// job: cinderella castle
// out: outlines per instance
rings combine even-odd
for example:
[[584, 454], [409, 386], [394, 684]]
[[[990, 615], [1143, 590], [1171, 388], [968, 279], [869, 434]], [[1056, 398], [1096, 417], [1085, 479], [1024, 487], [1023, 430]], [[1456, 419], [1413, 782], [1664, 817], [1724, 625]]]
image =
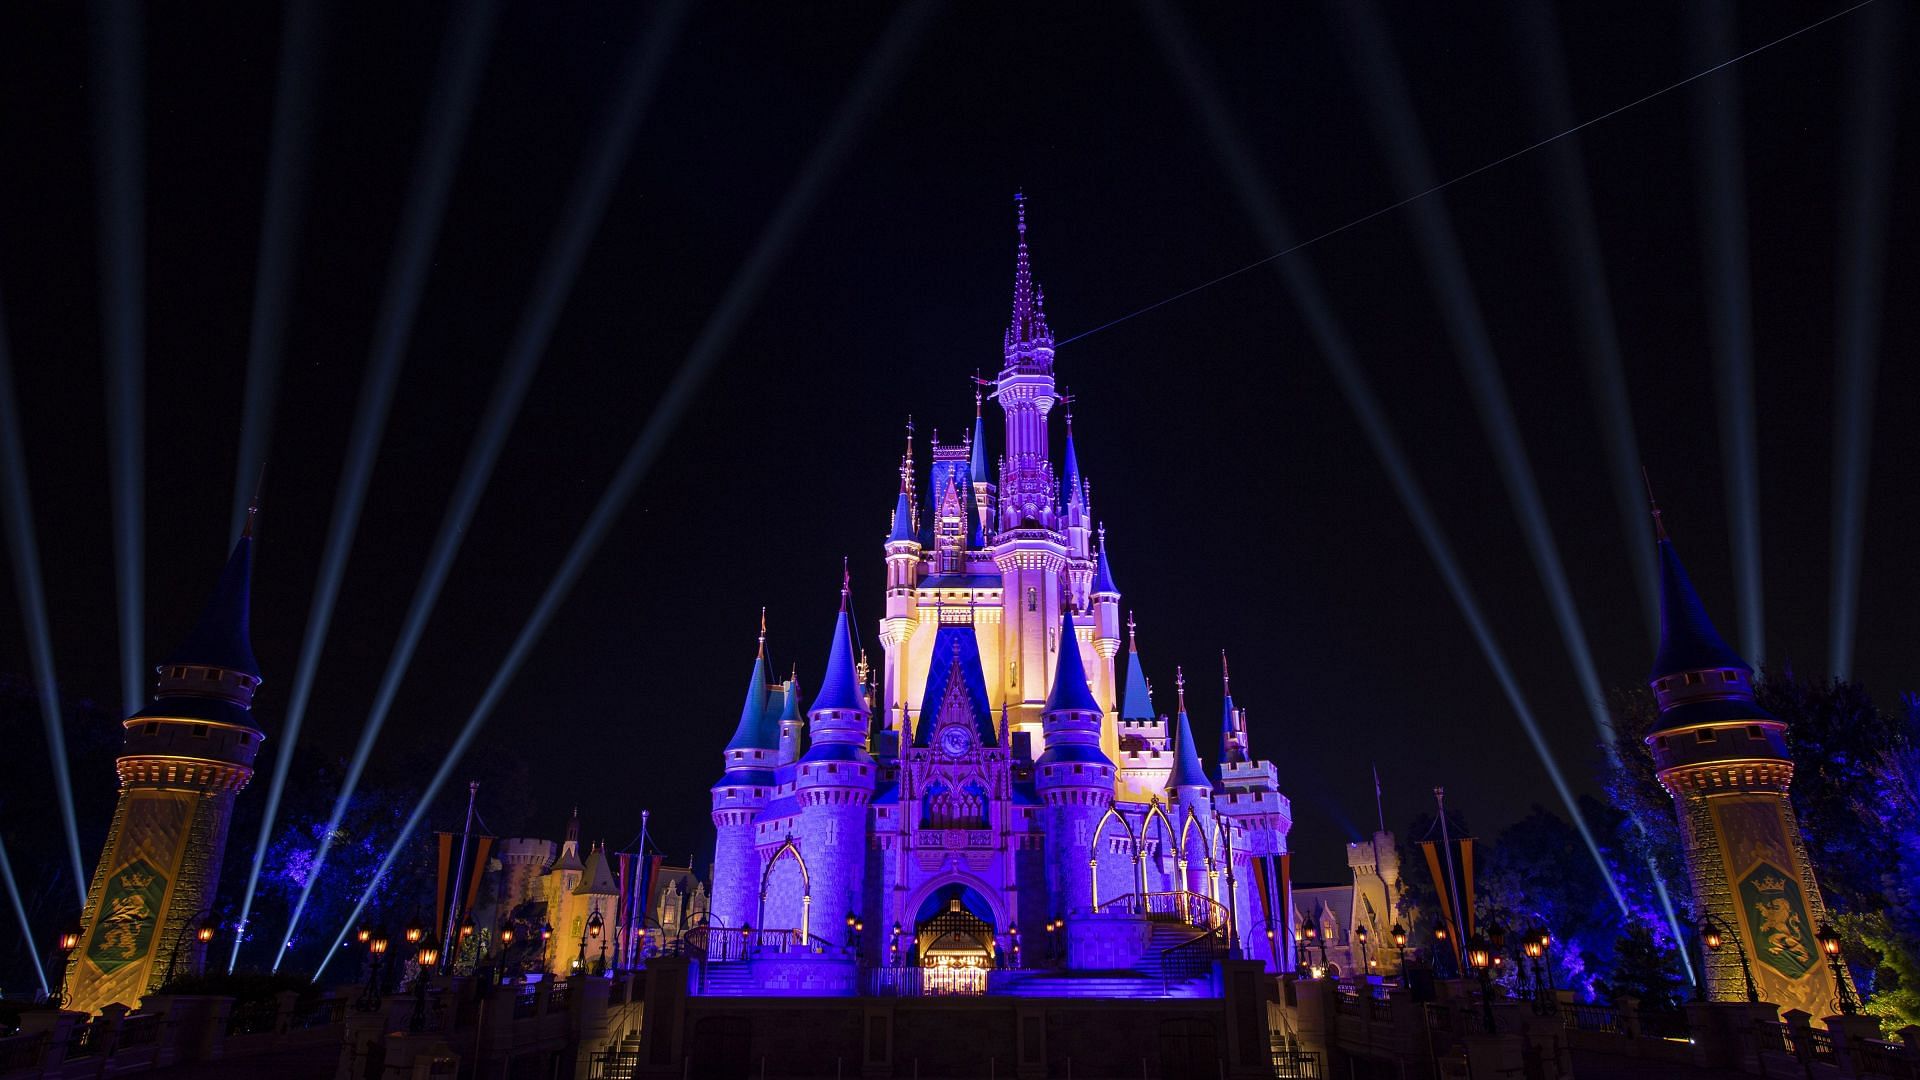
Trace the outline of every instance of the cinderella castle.
[[933, 440], [928, 469], [916, 466], [911, 427], [883, 553], [886, 584], [877, 669], [857, 645], [845, 578], [824, 674], [810, 697], [797, 679], [775, 680], [762, 642], [711, 801], [716, 840], [706, 956], [708, 993], [855, 993], [862, 970], [887, 978], [938, 981], [958, 990], [1057, 993], [1078, 972], [1177, 990], [1176, 964], [1197, 973], [1231, 953], [1285, 961], [1288, 950], [1284, 861], [1292, 815], [1272, 764], [1252, 757], [1245, 712], [1232, 703], [1223, 654], [1219, 741], [1203, 750], [1188, 711], [1186, 681], [1176, 668], [1172, 718], [1157, 708], [1092, 502], [1067, 415], [1062, 434], [1049, 430], [1056, 404], [1055, 343], [1031, 266], [1024, 203], [1019, 198], [1012, 313], [991, 395], [1005, 417], [1001, 454], [993, 455], [979, 389], [971, 435], [954, 444]]

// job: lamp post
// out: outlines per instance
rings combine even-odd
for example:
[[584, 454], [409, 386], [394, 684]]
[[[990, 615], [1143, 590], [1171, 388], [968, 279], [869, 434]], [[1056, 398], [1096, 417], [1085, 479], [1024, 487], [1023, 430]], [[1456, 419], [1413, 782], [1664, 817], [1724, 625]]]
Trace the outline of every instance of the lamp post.
[[544, 974], [550, 968], [549, 957], [550, 943], [553, 931], [551, 924], [543, 921], [539, 929], [539, 934], [541, 942], [541, 969]]
[[[604, 918], [596, 907], [590, 913], [586, 921], [579, 954], [578, 967], [582, 973], [586, 973], [586, 958], [588, 940], [600, 940], [604, 923]], [[601, 970], [605, 969], [605, 942], [601, 941], [599, 964]]]
[[1533, 1010], [1536, 1014], [1546, 1015], [1554, 1008], [1547, 995], [1543, 969], [1543, 959], [1549, 938], [1544, 930], [1528, 932], [1523, 941], [1523, 950], [1526, 956], [1532, 960], [1533, 974]]
[[503, 982], [511, 975], [508, 965], [507, 957], [516, 936], [512, 922], [502, 927], [497, 937], [500, 968]]
[[83, 935], [79, 926], [71, 926], [59, 935], [56, 942], [56, 951], [61, 955], [61, 972], [59, 980], [49, 997], [49, 1002], [57, 1009], [64, 1005], [67, 997], [66, 990], [68, 959], [73, 951], [77, 948]]
[[1735, 930], [1715, 916], [1708, 915], [1701, 926], [1702, 939], [1708, 951], [1717, 953], [1727, 941], [1731, 940], [1740, 962], [1748, 1003], [1757, 1004], [1760, 1000], [1745, 950]]
[[1467, 944], [1466, 957], [1470, 966], [1476, 971], [1481, 989], [1483, 1012], [1483, 1023], [1488, 1034], [1497, 1033], [1491, 997], [1492, 989], [1491, 970], [1494, 954], [1486, 939], [1476, 938]]
[[1456, 961], [1448, 967], [1455, 975], [1459, 974], [1457, 953], [1453, 953], [1449, 940], [1449, 934], [1444, 922], [1435, 924], [1432, 934], [1435, 945], [1433, 960], [1437, 969], [1439, 956], [1444, 952], [1454, 956]]
[[379, 1010], [381, 1002], [380, 975], [383, 957], [388, 947], [388, 939], [383, 931], [363, 928], [359, 935], [367, 946], [369, 958], [369, 973], [367, 985], [355, 1006], [362, 1012], [373, 1012]]
[[902, 932], [901, 924], [896, 920], [891, 926], [888, 954], [888, 965], [896, 968], [899, 963], [899, 939]]
[[1839, 1007], [1843, 1015], [1851, 1017], [1857, 1014], [1857, 1006], [1842, 974], [1841, 937], [1832, 924], [1823, 924], [1816, 933], [1816, 939], [1827, 958], [1835, 986]]
[[418, 944], [416, 952], [417, 969], [414, 990], [415, 1001], [408, 1025], [410, 1033], [419, 1033], [425, 1030], [427, 1015], [427, 986], [430, 972], [442, 957], [436, 938], [428, 932]]
[[1365, 981], [1371, 973], [1372, 964], [1368, 948], [1368, 930], [1364, 924], [1354, 927], [1354, 937], [1359, 946], [1361, 954], [1361, 981]]
[[1392, 942], [1399, 953], [1401, 976], [1403, 982], [1405, 981], [1407, 961], [1406, 950], [1408, 939], [1407, 929], [1401, 924], [1397, 922], [1391, 926], [1389, 931]]
[[470, 947], [476, 929], [476, 925], [471, 913], [467, 913], [459, 925], [457, 941], [451, 942], [440, 959], [442, 970], [455, 966], [459, 962], [461, 954], [465, 954]]
[[203, 911], [186, 927], [176, 937], [170, 953], [163, 986], [173, 984], [175, 976], [178, 956], [181, 948], [190, 938], [203, 946], [213, 940], [216, 930], [210, 911]]

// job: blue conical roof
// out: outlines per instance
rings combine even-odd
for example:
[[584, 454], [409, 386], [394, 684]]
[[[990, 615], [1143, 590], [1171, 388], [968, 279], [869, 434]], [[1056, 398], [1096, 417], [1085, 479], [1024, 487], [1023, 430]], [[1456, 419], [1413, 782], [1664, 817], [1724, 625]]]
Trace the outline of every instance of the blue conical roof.
[[799, 701], [801, 691], [797, 678], [791, 678], [784, 683], [784, 697], [782, 709], [776, 720], [775, 735], [776, 744], [778, 739], [778, 725], [800, 720]]
[[1650, 676], [1654, 680], [1680, 672], [1726, 668], [1752, 669], [1750, 665], [1718, 634], [1674, 549], [1672, 542], [1664, 536], [1657, 541], [1661, 578], [1661, 641]]
[[212, 594], [191, 631], [178, 647], [162, 663], [211, 666], [246, 674], [258, 679], [261, 675], [251, 647], [249, 627], [251, 557], [251, 536], [243, 534], [234, 546]]
[[1074, 711], [1098, 713], [1103, 711], [1092, 694], [1082, 659], [1071, 611], [1063, 608], [1055, 680], [1043, 709], [1047, 713]]
[[1132, 638], [1132, 624], [1130, 615], [1130, 644], [1125, 687], [1121, 707], [1121, 719], [1152, 721], [1156, 716], [1142, 662], [1137, 650], [1137, 643]]
[[986, 481], [991, 475], [985, 450], [986, 428], [984, 418], [977, 407], [971, 447], [970, 468], [972, 479], [976, 482]]
[[770, 741], [767, 736], [769, 727], [768, 686], [766, 675], [764, 652], [756, 656], [743, 706], [735, 733], [727, 745], [726, 750], [764, 749], [768, 750], [778, 748], [777, 732]]
[[1096, 570], [1091, 592], [1096, 595], [1103, 594], [1119, 595], [1119, 591], [1113, 579], [1103, 538], [1096, 560]]
[[913, 746], [930, 746], [934, 726], [939, 720], [948, 687], [955, 678], [959, 679], [966, 693], [975, 730], [982, 744], [990, 747], [998, 741], [975, 630], [972, 625], [953, 624], [939, 626], [930, 654], [927, 678], [924, 685], [921, 710], [913, 735]]
[[916, 540], [912, 527], [911, 506], [909, 496], [903, 486], [897, 497], [892, 519], [889, 542], [910, 542]]
[[1069, 502], [1072, 494], [1080, 489], [1081, 479], [1070, 418], [1066, 430], [1065, 446], [1061, 481], [1062, 485], [1060, 500], [1063, 506]]
[[850, 625], [843, 594], [843, 606], [837, 618], [833, 639], [820, 691], [811, 706], [810, 714], [831, 710], [864, 713], [868, 710], [861, 692], [855, 661], [856, 651], [852, 643]]
[[1186, 709], [1182, 706], [1178, 713], [1175, 753], [1176, 757], [1169, 783], [1170, 788], [1197, 786], [1212, 787], [1198, 755]]

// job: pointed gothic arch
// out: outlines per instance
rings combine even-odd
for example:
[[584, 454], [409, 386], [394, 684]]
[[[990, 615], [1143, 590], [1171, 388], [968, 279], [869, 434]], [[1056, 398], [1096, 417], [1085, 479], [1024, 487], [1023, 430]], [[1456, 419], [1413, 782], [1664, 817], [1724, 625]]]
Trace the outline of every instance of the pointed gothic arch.
[[802, 887], [800, 899], [801, 913], [799, 932], [803, 943], [810, 935], [811, 882], [809, 870], [803, 855], [790, 833], [766, 861], [761, 877], [756, 918], [759, 929], [766, 930], [765, 919], [769, 889], [775, 870], [784, 858], [791, 857], [799, 869]]
[[[1131, 826], [1118, 811], [1115, 803], [1109, 799], [1104, 813], [1097, 821], [1089, 840], [1089, 870], [1090, 898], [1093, 909], [1097, 910], [1100, 904], [1099, 867], [1102, 837], [1109, 821], [1116, 822], [1127, 842], [1137, 867], [1140, 856], [1141, 845]], [[1136, 888], [1138, 888], [1138, 876], [1136, 872]]]
[[1158, 798], [1149, 802], [1147, 811], [1142, 820], [1139, 839], [1139, 891], [1143, 896], [1151, 890], [1147, 876], [1148, 834], [1154, 819], [1158, 818], [1162, 828], [1163, 842], [1174, 854], [1175, 869], [1168, 877], [1169, 891], [1185, 887], [1179, 876], [1184, 869], [1184, 854], [1178, 847], [1178, 834]]

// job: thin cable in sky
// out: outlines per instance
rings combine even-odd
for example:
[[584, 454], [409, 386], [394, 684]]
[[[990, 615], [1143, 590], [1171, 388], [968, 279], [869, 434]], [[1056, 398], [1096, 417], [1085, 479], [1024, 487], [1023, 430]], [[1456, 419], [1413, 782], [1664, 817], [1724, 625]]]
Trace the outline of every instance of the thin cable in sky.
[[1784, 35], [1648, 94], [1404, 198], [1269, 255], [1087, 330], [1062, 339], [1056, 345], [1063, 346], [1088, 337], [1222, 283], [1344, 232], [1532, 152], [1786, 42], [1869, 5], [1876, 0], [1862, 0], [1856, 4], [1803, 26]]
[[263, 812], [260, 832], [245, 889], [228, 968], [232, 972], [247, 934], [247, 925], [283, 793], [373, 471], [437, 243], [500, 7], [498, 0], [487, 0], [456, 10], [438, 61], [427, 130], [417, 157], [394, 248], [330, 524]]
[[367, 903], [448, 780], [669, 439], [684, 412], [726, 350], [863, 129], [872, 110], [887, 99], [941, 5], [935, 0], [921, 0], [896, 7], [894, 15], [764, 230], [721, 296], [555, 575], [389, 849], [313, 976], [316, 983]]
[[627, 82], [609, 104], [609, 113], [575, 181], [556, 227], [461, 473], [359, 739], [272, 965], [277, 972], [291, 943], [292, 928], [300, 922], [364, 772], [473, 519], [615, 189], [680, 29], [688, 4], [674, 0], [648, 21], [626, 64]]

